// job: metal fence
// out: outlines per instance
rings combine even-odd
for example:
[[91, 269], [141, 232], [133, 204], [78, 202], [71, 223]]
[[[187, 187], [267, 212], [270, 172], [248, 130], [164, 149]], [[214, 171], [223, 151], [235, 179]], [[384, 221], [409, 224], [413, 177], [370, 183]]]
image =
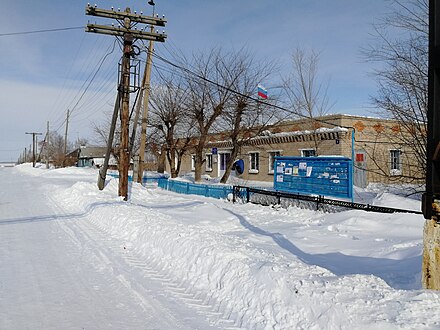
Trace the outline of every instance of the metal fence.
[[164, 178], [158, 179], [158, 186], [163, 189], [164, 189], [178, 193], [187, 194], [199, 195], [209, 197], [220, 199], [227, 199], [229, 194], [232, 194], [233, 191], [232, 186], [208, 185], [204, 184], [197, 184], [185, 182], [174, 180], [169, 180]]
[[364, 204], [325, 198], [322, 196], [314, 196], [270, 190], [259, 189], [241, 186], [233, 186], [233, 202], [240, 200], [244, 202], [266, 205], [272, 205], [277, 204], [285, 207], [290, 206], [319, 210], [327, 212], [338, 212], [350, 209], [356, 209], [370, 212], [391, 213], [404, 213], [423, 214], [419, 211], [409, 210]]
[[[166, 180], [168, 178], [165, 176], [151, 176], [153, 177], [148, 176], [144, 176], [142, 179], [142, 182], [143, 184], [158, 183], [159, 180], [164, 179]], [[117, 179], [119, 178], [119, 174], [117, 173], [107, 173], [107, 175]], [[133, 181], [132, 177], [130, 174], [128, 177], [128, 181], [131, 182]]]

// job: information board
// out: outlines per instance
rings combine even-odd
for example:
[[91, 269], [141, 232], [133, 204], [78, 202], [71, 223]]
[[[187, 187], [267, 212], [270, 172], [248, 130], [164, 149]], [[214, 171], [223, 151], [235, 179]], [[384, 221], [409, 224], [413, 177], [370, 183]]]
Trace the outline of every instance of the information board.
[[352, 163], [351, 159], [343, 157], [301, 157], [279, 156], [275, 157], [274, 170], [274, 190], [325, 196], [331, 196], [343, 198], [353, 198]]

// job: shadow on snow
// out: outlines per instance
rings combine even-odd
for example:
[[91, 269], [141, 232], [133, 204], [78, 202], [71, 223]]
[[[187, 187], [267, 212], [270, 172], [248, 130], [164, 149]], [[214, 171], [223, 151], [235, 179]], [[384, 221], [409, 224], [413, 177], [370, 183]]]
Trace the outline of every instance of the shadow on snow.
[[270, 237], [278, 246], [299, 258], [300, 260], [309, 265], [314, 265], [322, 267], [329, 270], [337, 276], [358, 274], [373, 275], [382, 279], [390, 286], [397, 289], [418, 289], [422, 287], [419, 279], [422, 260], [420, 256], [400, 260], [355, 256], [346, 255], [341, 253], [312, 254], [304, 252], [291, 242], [281, 233], [272, 233], [264, 230], [253, 225], [249, 222], [241, 215], [227, 209], [223, 209], [232, 214], [239, 219], [241, 225], [252, 232], [259, 235]]

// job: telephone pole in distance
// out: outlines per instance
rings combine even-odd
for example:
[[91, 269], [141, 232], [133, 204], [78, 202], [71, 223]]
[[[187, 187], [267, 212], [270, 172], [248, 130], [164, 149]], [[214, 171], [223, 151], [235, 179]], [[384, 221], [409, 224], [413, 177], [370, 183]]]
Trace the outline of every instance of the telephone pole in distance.
[[38, 135], [42, 135], [42, 133], [34, 132], [25, 132], [25, 134], [33, 135], [32, 136], [32, 147], [33, 163], [33, 167], [35, 167], [36, 163], [36, 157], [35, 153], [36, 145], [36, 136]]

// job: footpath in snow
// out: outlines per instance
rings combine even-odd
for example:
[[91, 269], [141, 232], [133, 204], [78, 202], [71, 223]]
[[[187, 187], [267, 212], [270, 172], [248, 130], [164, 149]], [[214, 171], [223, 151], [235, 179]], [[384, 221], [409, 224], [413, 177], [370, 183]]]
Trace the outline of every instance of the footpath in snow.
[[[101, 292], [99, 301], [95, 301], [94, 285], [106, 291], [116, 284], [131, 293], [121, 304], [134, 307], [133, 316], [124, 328], [171, 328], [180, 322], [182, 327], [203, 329], [207, 325], [217, 328], [271, 329], [428, 329], [440, 327], [440, 295], [436, 292], [421, 290], [420, 281], [423, 216], [410, 214], [384, 214], [350, 211], [330, 214], [295, 208], [286, 209], [238, 204], [196, 196], [179, 195], [151, 186], [132, 185], [130, 202], [123, 202], [117, 195], [117, 181], [112, 178], [103, 192], [96, 188], [96, 171], [72, 168], [56, 170], [34, 169], [26, 165], [0, 171], [0, 176], [20, 177], [20, 183], [28, 180], [41, 187], [42, 198], [60, 215], [46, 222], [53, 224], [44, 235], [60, 236], [77, 249], [62, 248], [57, 254], [72, 259], [71, 251], [84, 247], [83, 253], [90, 256], [89, 262], [101, 276], [82, 284], [90, 289], [90, 302], [103, 313], [107, 306], [103, 301], [118, 298], [118, 290]], [[18, 242], [29, 226], [40, 226], [46, 219], [37, 205], [35, 217], [26, 217], [20, 210], [3, 212], [5, 208], [1, 203], [0, 236], [3, 243], [11, 234]], [[0, 328], [11, 325], [13, 329], [19, 316], [5, 316], [1, 310], [6, 306], [4, 291], [10, 301], [17, 301], [8, 287], [14, 278], [0, 274], [2, 285], [0, 293]], [[381, 194], [376, 203], [389, 206], [404, 202], [406, 208], [418, 209], [418, 202], [389, 194]], [[163, 324], [153, 324], [161, 309], [153, 309], [152, 296], [167, 313]], [[7, 266], [10, 257], [26, 258], [10, 250], [0, 254], [1, 267]], [[108, 322], [106, 328], [121, 328], [122, 320]], [[69, 306], [65, 301], [58, 309], [67, 313]], [[43, 311], [46, 298], [43, 294], [39, 303]], [[60, 270], [55, 268], [44, 270], [49, 275]], [[80, 309], [74, 321], [82, 321]], [[74, 281], [75, 271], [65, 282]], [[32, 325], [31, 320], [20, 320], [23, 324]], [[27, 273], [32, 274], [34, 266], [29, 266]], [[16, 190], [34, 188], [14, 186]], [[135, 309], [143, 305], [144, 314]], [[8, 198], [2, 188], [2, 198]], [[49, 261], [53, 257], [42, 253]], [[59, 324], [48, 324], [56, 329]], [[71, 323], [72, 327], [83, 325]], [[86, 300], [87, 293], [81, 292]], [[3, 228], [9, 228], [5, 235]]]

